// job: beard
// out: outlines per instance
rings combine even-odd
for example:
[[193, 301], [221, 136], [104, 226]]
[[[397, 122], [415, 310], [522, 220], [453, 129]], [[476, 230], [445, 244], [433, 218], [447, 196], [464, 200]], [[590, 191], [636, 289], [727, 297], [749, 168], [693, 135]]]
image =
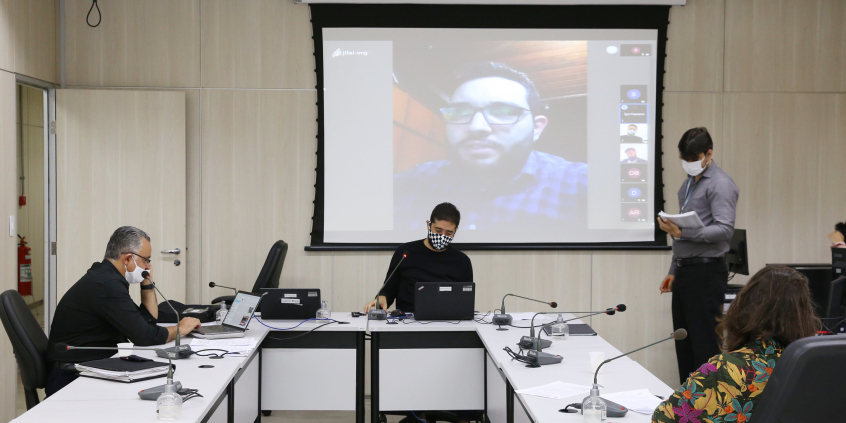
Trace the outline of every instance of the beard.
[[533, 132], [529, 132], [523, 139], [512, 145], [508, 146], [471, 135], [451, 146], [450, 153], [450, 161], [465, 172], [463, 176], [469, 179], [477, 179], [494, 180], [511, 179], [518, 175], [524, 166], [531, 151], [534, 138]]

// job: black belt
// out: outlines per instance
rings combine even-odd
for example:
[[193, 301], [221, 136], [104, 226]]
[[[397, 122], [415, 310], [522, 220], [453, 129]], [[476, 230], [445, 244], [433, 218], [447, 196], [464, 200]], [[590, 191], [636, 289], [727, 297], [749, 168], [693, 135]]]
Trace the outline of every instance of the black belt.
[[681, 267], [699, 265], [711, 263], [725, 263], [725, 257], [693, 257], [695, 258], [676, 259], [677, 267]]

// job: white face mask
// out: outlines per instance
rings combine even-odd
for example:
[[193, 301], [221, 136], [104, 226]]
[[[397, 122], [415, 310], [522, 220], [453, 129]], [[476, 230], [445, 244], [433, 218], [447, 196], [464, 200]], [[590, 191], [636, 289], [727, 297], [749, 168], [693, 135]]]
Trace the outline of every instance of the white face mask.
[[129, 272], [125, 266], [125, 277], [128, 283], [132, 284], [141, 283], [144, 279], [141, 273], [145, 270], [140, 266], [139, 266], [133, 257], [133, 261], [135, 262], [136, 266], [135, 271]]
[[701, 159], [703, 160], [692, 162], [688, 162], [682, 159], [682, 165], [687, 174], [691, 176], [697, 176], [701, 174], [701, 173], [705, 171], [705, 167], [703, 165], [705, 158]]
[[633, 136], [636, 134], [636, 130], [628, 130], [627, 133], [628, 135]]

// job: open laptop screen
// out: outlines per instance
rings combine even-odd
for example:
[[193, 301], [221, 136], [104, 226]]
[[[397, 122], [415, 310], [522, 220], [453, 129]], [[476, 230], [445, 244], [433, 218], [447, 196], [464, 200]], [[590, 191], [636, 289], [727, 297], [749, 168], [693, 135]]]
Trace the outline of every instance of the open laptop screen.
[[255, 310], [261, 298], [260, 295], [244, 292], [238, 292], [223, 323], [225, 325], [246, 329], [247, 325]]

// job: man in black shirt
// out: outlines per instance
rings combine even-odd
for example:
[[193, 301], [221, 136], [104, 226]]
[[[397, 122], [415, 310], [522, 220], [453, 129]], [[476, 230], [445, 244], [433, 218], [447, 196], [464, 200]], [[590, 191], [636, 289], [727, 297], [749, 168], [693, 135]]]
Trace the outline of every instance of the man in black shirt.
[[[381, 308], [386, 310], [395, 300], [397, 309], [407, 312], [413, 312], [415, 297], [414, 287], [416, 282], [473, 282], [472, 264], [468, 256], [450, 245], [460, 221], [460, 214], [456, 207], [449, 203], [441, 203], [433, 210], [428, 223], [428, 237], [422, 240], [414, 241], [399, 246], [393, 255], [386, 277], [399, 265], [397, 269], [379, 292], [378, 299]], [[376, 306], [377, 299], [365, 305], [365, 312]], [[407, 258], [400, 264], [401, 257], [407, 252]]]
[[[184, 336], [201, 324], [197, 318], [183, 318], [178, 326], [166, 327], [157, 326], [158, 308], [156, 296], [151, 280], [142, 276], [144, 270], [150, 271], [151, 250], [150, 237], [143, 231], [135, 227], [125, 226], [116, 230], [109, 240], [104, 260], [99, 263], [94, 263], [84, 276], [68, 290], [57, 306], [48, 342], [47, 357], [49, 371], [45, 392], [50, 396], [77, 378], [75, 371], [64, 369], [69, 364], [112, 357], [116, 351], [100, 350], [85, 350], [55, 351], [56, 343], [88, 347], [114, 347], [128, 340], [138, 346], [160, 345], [175, 339], [177, 331]], [[129, 284], [140, 284], [142, 306], [137, 306], [129, 295]]]

